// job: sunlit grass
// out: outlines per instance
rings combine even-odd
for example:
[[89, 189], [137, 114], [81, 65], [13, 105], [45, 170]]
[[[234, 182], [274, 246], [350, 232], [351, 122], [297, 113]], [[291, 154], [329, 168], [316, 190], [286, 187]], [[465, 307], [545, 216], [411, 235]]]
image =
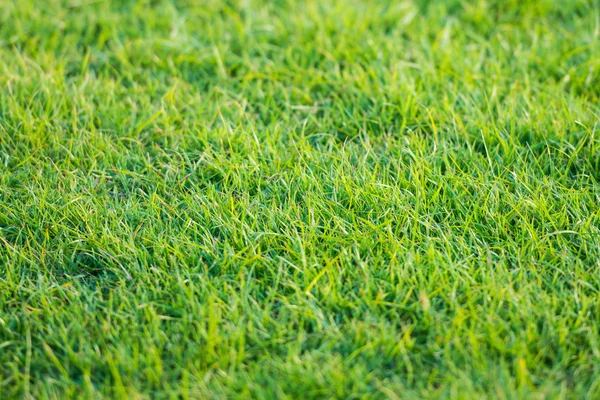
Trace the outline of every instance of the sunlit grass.
[[187, 398], [600, 398], [600, 107], [600, 6], [596, 0], [291, 1], [192, 0], [116, 1], [0, 0], [0, 398]]

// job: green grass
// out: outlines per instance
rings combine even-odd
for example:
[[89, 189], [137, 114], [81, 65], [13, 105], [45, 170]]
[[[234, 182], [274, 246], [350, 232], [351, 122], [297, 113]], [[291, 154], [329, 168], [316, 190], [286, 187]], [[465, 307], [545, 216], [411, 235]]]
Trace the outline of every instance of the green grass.
[[305, 0], [154, 0], [140, 1], [0, 0], [0, 398], [524, 398], [600, 398], [600, 3], [596, 0]]

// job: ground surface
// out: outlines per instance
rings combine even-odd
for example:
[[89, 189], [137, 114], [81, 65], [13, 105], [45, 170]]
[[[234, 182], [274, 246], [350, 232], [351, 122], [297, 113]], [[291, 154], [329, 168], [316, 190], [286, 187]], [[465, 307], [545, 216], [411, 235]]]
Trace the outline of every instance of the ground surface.
[[356, 1], [352, 0], [263, 1], [179, 0], [172, 1], [0, 0], [0, 398], [135, 397], [370, 398], [459, 397], [540, 398], [600, 396], [600, 106], [600, 5], [597, 1], [463, 0]]

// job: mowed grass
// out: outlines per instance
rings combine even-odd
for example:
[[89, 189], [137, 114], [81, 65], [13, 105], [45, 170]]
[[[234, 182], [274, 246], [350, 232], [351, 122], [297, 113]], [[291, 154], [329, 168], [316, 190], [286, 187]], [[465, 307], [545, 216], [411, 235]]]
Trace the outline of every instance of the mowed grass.
[[538, 398], [600, 398], [600, 4], [595, 0], [363, 0], [183, 0], [123, 1], [0, 0], [0, 398]]

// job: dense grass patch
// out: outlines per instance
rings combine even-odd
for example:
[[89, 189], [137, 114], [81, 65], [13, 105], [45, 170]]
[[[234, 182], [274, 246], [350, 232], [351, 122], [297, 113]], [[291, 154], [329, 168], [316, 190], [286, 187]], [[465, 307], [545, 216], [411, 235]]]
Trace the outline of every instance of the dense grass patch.
[[473, 398], [600, 398], [600, 4], [595, 0], [409, 0], [405, 1], [179, 0], [116, 1], [0, 0], [0, 397], [221, 398]]

